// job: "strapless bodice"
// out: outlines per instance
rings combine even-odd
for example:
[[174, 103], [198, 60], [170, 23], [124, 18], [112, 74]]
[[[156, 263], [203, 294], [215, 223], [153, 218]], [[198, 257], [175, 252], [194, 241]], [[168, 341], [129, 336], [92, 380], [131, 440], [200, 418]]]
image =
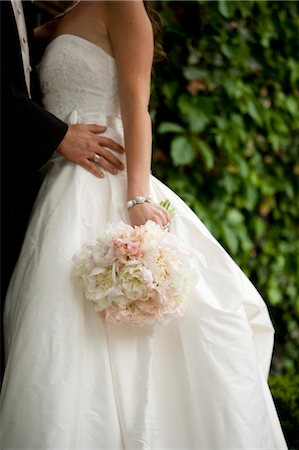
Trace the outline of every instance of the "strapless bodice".
[[111, 118], [107, 120], [120, 119], [120, 109], [117, 84], [117, 75], [115, 59], [100, 47], [85, 39], [75, 35], [63, 34], [55, 38], [47, 47], [38, 69], [43, 99], [44, 107], [60, 119], [68, 123], [74, 122], [74, 111], [76, 116], [75, 121], [83, 123], [89, 122], [106, 124], [102, 122], [106, 116]]

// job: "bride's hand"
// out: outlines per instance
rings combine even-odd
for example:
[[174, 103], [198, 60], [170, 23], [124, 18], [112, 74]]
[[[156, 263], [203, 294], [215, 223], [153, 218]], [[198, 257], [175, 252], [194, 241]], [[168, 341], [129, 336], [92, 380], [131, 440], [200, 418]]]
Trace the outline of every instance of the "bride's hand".
[[132, 226], [139, 226], [145, 224], [149, 219], [157, 224], [162, 228], [166, 227], [171, 221], [171, 217], [167, 210], [158, 204], [146, 202], [141, 204], [136, 204], [133, 208], [129, 209], [129, 215]]

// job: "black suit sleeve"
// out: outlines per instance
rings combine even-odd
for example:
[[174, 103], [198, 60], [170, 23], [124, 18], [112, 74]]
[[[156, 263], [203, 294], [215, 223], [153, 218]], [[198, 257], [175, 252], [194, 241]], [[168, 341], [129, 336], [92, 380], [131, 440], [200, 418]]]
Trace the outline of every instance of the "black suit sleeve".
[[[28, 96], [22, 62], [22, 58], [18, 33], [11, 4], [7, 1], [0, 1], [1, 11], [1, 94], [2, 158], [9, 164], [17, 159], [18, 162], [23, 164], [32, 172], [44, 164], [51, 156], [66, 134], [68, 126], [63, 122], [48, 112]], [[35, 85], [31, 85], [34, 92]]]
[[[7, 136], [8, 140], [15, 140], [15, 134], [17, 134], [17, 143], [22, 147], [18, 149], [18, 158], [22, 161], [27, 162], [30, 158], [31, 167], [37, 169], [44, 164], [50, 157], [64, 137], [67, 131], [68, 126], [53, 115], [48, 112], [15, 86], [8, 80], [4, 83], [2, 78], [2, 82], [6, 87], [6, 91], [4, 94], [4, 105], [6, 110], [2, 112], [6, 116], [7, 128], [4, 133], [10, 132]], [[26, 148], [26, 152], [21, 151]]]

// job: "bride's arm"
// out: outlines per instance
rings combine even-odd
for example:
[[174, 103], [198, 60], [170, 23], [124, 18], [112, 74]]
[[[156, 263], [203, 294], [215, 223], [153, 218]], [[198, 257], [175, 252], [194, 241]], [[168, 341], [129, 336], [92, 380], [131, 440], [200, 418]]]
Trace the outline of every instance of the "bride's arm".
[[[122, 118], [124, 129], [128, 176], [127, 193], [128, 200], [138, 196], [147, 196], [149, 192], [149, 185], [152, 145], [151, 121], [148, 110], [150, 95], [150, 84], [153, 55], [153, 32], [151, 24], [141, 0], [106, 2], [106, 24], [117, 66], [119, 91]], [[134, 206], [130, 211], [130, 217], [133, 225], [139, 225], [144, 223], [148, 220], [153, 220], [161, 226], [165, 225], [170, 219], [166, 210], [158, 205], [149, 203], [145, 203]]]

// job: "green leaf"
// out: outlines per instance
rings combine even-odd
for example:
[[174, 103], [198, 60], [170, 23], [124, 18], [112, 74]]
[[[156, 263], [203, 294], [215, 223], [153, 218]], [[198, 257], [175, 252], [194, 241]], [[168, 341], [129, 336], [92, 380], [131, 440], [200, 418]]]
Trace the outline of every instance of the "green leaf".
[[235, 5], [233, 1], [219, 0], [218, 1], [218, 9], [222, 15], [226, 18], [230, 18], [234, 16], [235, 10]]
[[270, 143], [271, 143], [274, 150], [278, 150], [280, 146], [280, 136], [276, 134], [272, 133], [268, 135], [268, 139]]
[[239, 9], [243, 18], [249, 17], [252, 13], [252, 9], [254, 5], [254, 1], [246, 1], [242, 0], [240, 1], [236, 1], [235, 3], [237, 7], [237, 9]]
[[172, 100], [178, 88], [178, 83], [175, 81], [173, 81], [168, 83], [163, 84], [162, 89], [162, 91], [164, 95], [167, 100]]
[[235, 54], [235, 50], [232, 46], [225, 43], [224, 42], [221, 46], [221, 50], [224, 55], [229, 59], [233, 58]]
[[180, 133], [184, 132], [184, 128], [180, 125], [176, 123], [170, 122], [162, 122], [159, 126], [157, 131], [161, 134], [172, 132], [173, 133]]
[[214, 166], [214, 157], [213, 152], [209, 145], [205, 142], [201, 140], [197, 140], [197, 145], [199, 149], [206, 169], [209, 170]]
[[178, 102], [179, 108], [184, 118], [188, 119], [190, 130], [194, 133], [198, 133], [203, 131], [210, 120], [201, 107], [198, 103], [198, 99], [194, 99], [186, 96], [181, 96]]
[[[227, 130], [230, 124], [230, 122], [225, 118], [220, 116], [216, 116], [215, 119], [215, 121], [218, 127], [222, 130]], [[217, 139], [217, 136], [216, 137]]]
[[235, 160], [236, 160], [239, 171], [242, 177], [245, 178], [247, 177], [249, 172], [249, 168], [247, 163], [245, 159], [243, 159], [240, 155], [236, 154], [235, 156]]
[[183, 73], [185, 78], [190, 81], [192, 80], [206, 78], [208, 77], [208, 72], [200, 69], [196, 67], [192, 66], [188, 67], [186, 67], [183, 69]]
[[227, 193], [232, 194], [238, 190], [238, 183], [235, 176], [228, 173], [225, 173], [222, 178], [221, 183]]
[[257, 216], [258, 217], [254, 217], [253, 221], [253, 225], [255, 232], [256, 235], [258, 239], [262, 238], [264, 234], [266, 229], [266, 225], [264, 220]]
[[248, 99], [246, 103], [247, 111], [250, 116], [260, 125], [262, 124], [262, 119], [259, 112], [257, 107], [253, 101], [249, 99]]
[[299, 106], [298, 102], [296, 102], [295, 98], [291, 97], [287, 97], [286, 102], [286, 107], [289, 113], [293, 115], [298, 114]]
[[171, 142], [171, 157], [175, 166], [186, 165], [190, 164], [194, 160], [195, 154], [192, 144], [188, 141], [186, 137], [182, 136], [181, 136], [174, 138]]
[[190, 131], [194, 133], [199, 133], [203, 131], [206, 127], [209, 122], [209, 119], [204, 113], [200, 112], [202, 113], [198, 113], [197, 116], [192, 117], [189, 122], [190, 126]]
[[242, 214], [239, 210], [235, 209], [230, 209], [226, 216], [226, 221], [231, 225], [237, 225], [243, 223], [244, 219], [243, 215]]
[[288, 67], [290, 71], [290, 80], [292, 85], [296, 85], [297, 81], [299, 78], [299, 63], [292, 58], [291, 57], [288, 61]]
[[228, 248], [231, 252], [232, 254], [236, 254], [238, 249], [238, 240], [234, 231], [229, 227], [222, 223], [222, 229], [224, 240]]
[[270, 286], [267, 293], [271, 304], [273, 305], [277, 305], [281, 300], [281, 294], [278, 288], [279, 287], [272, 285], [274, 286]]

